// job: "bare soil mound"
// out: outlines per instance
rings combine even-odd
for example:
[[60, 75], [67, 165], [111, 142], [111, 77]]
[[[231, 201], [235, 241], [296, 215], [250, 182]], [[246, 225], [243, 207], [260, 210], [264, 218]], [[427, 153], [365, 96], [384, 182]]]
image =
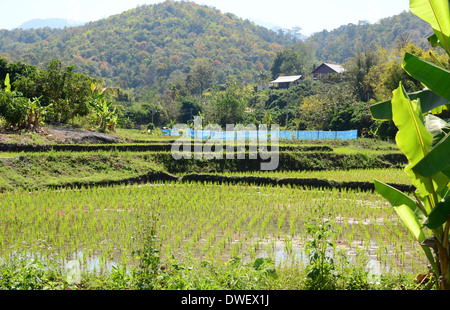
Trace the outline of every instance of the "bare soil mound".
[[120, 139], [118, 137], [108, 134], [96, 132], [77, 129], [63, 128], [56, 128], [52, 128], [46, 129], [47, 134], [54, 135], [57, 139], [59, 143], [70, 144], [111, 144], [120, 142]]
[[109, 134], [73, 128], [68, 128], [60, 126], [56, 127], [42, 127], [40, 131], [34, 132], [12, 131], [6, 131], [4, 130], [0, 131], [0, 144], [14, 146], [45, 145], [68, 144], [114, 144], [124, 142], [119, 137]]

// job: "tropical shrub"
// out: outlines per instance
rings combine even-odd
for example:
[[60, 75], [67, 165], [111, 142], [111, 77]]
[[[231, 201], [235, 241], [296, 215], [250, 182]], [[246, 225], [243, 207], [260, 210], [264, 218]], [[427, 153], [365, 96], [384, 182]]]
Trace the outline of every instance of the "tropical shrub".
[[27, 75], [23, 75], [12, 83], [16, 91], [20, 92], [23, 96], [32, 100], [34, 98], [41, 98], [41, 105], [44, 107], [51, 106], [53, 113], [47, 116], [47, 121], [53, 123], [67, 123], [77, 117], [83, 117], [90, 113], [88, 102], [90, 94], [89, 87], [94, 80], [88, 76], [74, 72], [75, 67], [71, 66], [64, 68], [59, 60], [53, 59], [48, 66], [46, 70], [40, 70], [32, 71]]
[[16, 93], [2, 91], [0, 94], [0, 116], [4, 119], [4, 123], [5, 127], [10, 127], [19, 129], [25, 126], [25, 120], [27, 113], [25, 106], [26, 106], [28, 99], [17, 95]]
[[0, 115], [5, 121], [5, 127], [7, 127], [19, 130], [24, 129], [39, 131], [42, 123], [42, 117], [50, 113], [51, 105], [45, 107], [41, 105], [40, 98], [33, 98], [33, 100], [23, 97], [20, 92], [12, 91], [9, 76], [7, 73], [5, 80], [5, 90], [0, 92]]

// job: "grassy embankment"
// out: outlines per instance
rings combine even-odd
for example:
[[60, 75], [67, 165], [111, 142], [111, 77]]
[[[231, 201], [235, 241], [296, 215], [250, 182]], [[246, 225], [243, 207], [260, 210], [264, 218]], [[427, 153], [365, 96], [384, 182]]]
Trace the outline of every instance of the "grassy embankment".
[[[280, 146], [280, 163], [276, 172], [268, 173], [260, 173], [261, 160], [229, 160], [225, 158], [220, 160], [196, 160], [190, 159], [174, 160], [171, 153], [171, 146], [175, 139], [162, 136], [153, 136], [130, 130], [121, 130], [117, 135], [122, 142], [115, 144], [62, 144], [47, 135], [30, 134], [20, 138], [10, 135], [8, 141], [0, 143], [0, 190], [25, 189], [38, 189], [63, 186], [91, 186], [123, 183], [125, 184], [177, 179], [190, 181], [243, 182], [265, 184], [283, 184], [280, 179], [290, 179], [283, 182], [294, 185], [315, 185], [314, 179], [321, 180], [317, 186], [324, 186], [324, 180], [335, 181], [328, 186], [342, 186], [338, 182], [351, 180], [337, 179], [325, 171], [342, 171], [368, 169], [397, 169], [406, 163], [394, 144], [362, 140], [350, 142], [344, 141], [281, 141]], [[358, 182], [373, 183], [372, 173], [368, 173], [352, 180]], [[300, 183], [301, 179], [309, 179], [309, 183]], [[368, 183], [360, 186], [368, 187]]]

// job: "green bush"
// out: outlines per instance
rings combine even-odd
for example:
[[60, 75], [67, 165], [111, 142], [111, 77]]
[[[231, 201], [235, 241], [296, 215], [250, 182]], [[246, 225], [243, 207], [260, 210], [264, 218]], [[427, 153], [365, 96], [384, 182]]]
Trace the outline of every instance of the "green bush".
[[6, 122], [6, 127], [21, 128], [24, 126], [27, 115], [27, 111], [26, 107], [28, 103], [29, 99], [23, 97], [19, 97], [17, 93], [0, 91], [0, 115]]

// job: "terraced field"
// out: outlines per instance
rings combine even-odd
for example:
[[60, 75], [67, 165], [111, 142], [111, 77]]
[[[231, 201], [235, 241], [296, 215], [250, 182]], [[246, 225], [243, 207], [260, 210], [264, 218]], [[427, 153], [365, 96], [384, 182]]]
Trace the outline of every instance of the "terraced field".
[[330, 141], [310, 142], [300, 141], [280, 143], [280, 168], [273, 172], [261, 172], [257, 168], [261, 160], [173, 160], [170, 150], [173, 140], [154, 139], [145, 141], [111, 144], [97, 144], [5, 145], [1, 146], [0, 173], [1, 202], [0, 223], [1, 257], [6, 260], [19, 253], [58, 261], [63, 265], [70, 261], [78, 261], [85, 269], [110, 270], [112, 266], [129, 266], [136, 263], [133, 253], [139, 250], [149, 223], [156, 216], [156, 228], [163, 260], [169, 264], [176, 262], [226, 261], [237, 257], [250, 261], [258, 257], [268, 257], [280, 265], [293, 264], [303, 266], [308, 263], [304, 248], [310, 237], [307, 230], [308, 223], [330, 221], [333, 232], [332, 236], [335, 247], [328, 250], [341, 264], [350, 262], [375, 274], [398, 272], [417, 272], [425, 267], [423, 257], [393, 211], [379, 195], [373, 192], [373, 179], [378, 179], [403, 189], [411, 189], [401, 169], [406, 162], [392, 144], [367, 141], [343, 142]]

